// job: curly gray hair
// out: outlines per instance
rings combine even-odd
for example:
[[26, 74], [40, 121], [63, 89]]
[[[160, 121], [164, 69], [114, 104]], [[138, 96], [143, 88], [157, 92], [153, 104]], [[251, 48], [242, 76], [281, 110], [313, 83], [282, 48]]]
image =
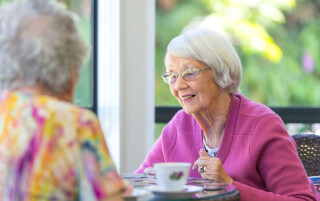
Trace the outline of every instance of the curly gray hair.
[[167, 61], [168, 53], [178, 57], [182, 57], [191, 59], [199, 61], [205, 64], [212, 69], [212, 74], [215, 82], [222, 88], [226, 89], [230, 94], [234, 94], [239, 92], [239, 86], [241, 82], [242, 76], [242, 67], [240, 59], [234, 48], [230, 42], [223, 36], [217, 32], [210, 29], [199, 28], [184, 33], [171, 40], [167, 48], [167, 52], [165, 58], [165, 65], [167, 65]]
[[45, 89], [57, 94], [62, 93], [70, 89], [71, 78], [74, 71], [78, 73], [83, 62], [87, 54], [88, 48], [81, 37], [79, 31], [76, 26], [76, 17], [72, 12], [68, 11], [62, 3], [59, 3], [55, 0], [21, 0], [3, 4], [0, 9], [0, 90], [6, 89], [10, 90], [26, 86], [38, 86], [45, 87]]

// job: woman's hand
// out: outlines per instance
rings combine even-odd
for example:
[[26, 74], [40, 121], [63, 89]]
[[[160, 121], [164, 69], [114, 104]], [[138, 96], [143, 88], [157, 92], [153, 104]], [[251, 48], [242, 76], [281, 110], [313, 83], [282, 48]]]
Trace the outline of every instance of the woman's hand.
[[144, 169], [143, 174], [151, 175], [155, 175], [155, 172], [153, 167], [148, 167]]
[[232, 184], [233, 180], [232, 179], [225, 171], [219, 158], [211, 158], [204, 149], [201, 149], [199, 155], [200, 155], [199, 159], [195, 162], [192, 168], [193, 170], [197, 168], [203, 179], [208, 179], [213, 180], [217, 182], [223, 182]]

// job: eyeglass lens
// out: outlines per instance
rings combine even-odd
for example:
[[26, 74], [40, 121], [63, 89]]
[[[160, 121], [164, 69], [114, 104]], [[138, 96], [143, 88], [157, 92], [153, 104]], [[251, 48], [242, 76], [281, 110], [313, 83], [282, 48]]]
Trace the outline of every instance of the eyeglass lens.
[[[196, 68], [189, 68], [185, 70], [181, 73], [182, 78], [186, 81], [191, 81], [197, 79], [199, 75], [199, 72], [200, 70]], [[165, 83], [170, 84], [175, 83], [178, 78], [179, 74], [176, 72], [167, 72], [162, 76], [164, 80]]]

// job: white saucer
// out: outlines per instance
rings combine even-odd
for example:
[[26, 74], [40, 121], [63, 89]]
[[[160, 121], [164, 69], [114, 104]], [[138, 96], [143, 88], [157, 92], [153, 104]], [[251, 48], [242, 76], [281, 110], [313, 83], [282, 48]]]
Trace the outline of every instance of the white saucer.
[[120, 176], [122, 178], [146, 178], [149, 176], [143, 175], [145, 174], [131, 173], [121, 173]]
[[203, 187], [202, 186], [198, 186], [186, 185], [184, 186], [183, 190], [179, 191], [168, 191], [160, 189], [160, 187], [156, 185], [152, 186], [147, 187], [147, 189], [151, 191], [154, 195], [158, 196], [174, 198], [179, 198], [190, 197], [193, 193], [197, 193], [198, 192], [203, 191]]
[[130, 200], [130, 198], [134, 200], [135, 200], [134, 198], [148, 197], [152, 194], [147, 190], [139, 188], [138, 190], [138, 188], [134, 188], [132, 193], [130, 194], [126, 194], [123, 196], [125, 199], [126, 200]]

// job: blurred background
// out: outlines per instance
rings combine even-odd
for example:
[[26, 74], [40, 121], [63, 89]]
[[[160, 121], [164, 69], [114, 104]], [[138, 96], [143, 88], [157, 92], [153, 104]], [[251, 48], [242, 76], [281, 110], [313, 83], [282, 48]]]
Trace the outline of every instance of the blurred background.
[[[154, 0], [156, 5], [155, 18], [155, 106], [179, 106], [179, 104], [171, 94], [169, 88], [163, 81], [161, 77], [165, 70], [163, 61], [167, 45], [171, 39], [179, 35], [182, 31], [199, 26], [215, 29], [225, 35], [234, 45], [241, 59], [243, 67], [243, 78], [240, 88], [242, 93], [250, 99], [272, 107], [286, 107], [290, 108], [299, 107], [319, 107], [320, 99], [320, 89], [319, 91], [320, 81], [320, 0], [315, 0]], [[93, 108], [97, 98], [94, 94], [94, 83], [97, 79], [92, 73], [94, 68], [92, 56], [90, 54], [82, 69], [82, 73], [76, 89], [74, 101], [79, 106]], [[78, 25], [88, 44], [92, 44], [94, 29], [92, 15], [92, 0], [60, 0], [71, 10], [79, 15]], [[315, 133], [320, 135], [320, 124], [302, 123], [290, 123], [286, 125], [290, 134], [303, 133]], [[165, 124], [156, 123], [154, 140], [158, 138]], [[3, 2], [12, 0], [0, 0], [0, 4]]]
[[[239, 55], [243, 66], [243, 78], [240, 87], [241, 93], [253, 100], [272, 107], [289, 107], [304, 106], [319, 107], [320, 99], [320, 11], [320, 0], [315, 0], [156, 0], [156, 54], [155, 99], [156, 105], [180, 105], [171, 94], [167, 85], [163, 83], [161, 76], [165, 71], [163, 60], [169, 41], [185, 30], [198, 26], [215, 29], [231, 40]], [[315, 133], [320, 134], [319, 124], [286, 124], [290, 134], [303, 133]], [[165, 124], [157, 124], [155, 131], [156, 138], [160, 135], [162, 129]]]

